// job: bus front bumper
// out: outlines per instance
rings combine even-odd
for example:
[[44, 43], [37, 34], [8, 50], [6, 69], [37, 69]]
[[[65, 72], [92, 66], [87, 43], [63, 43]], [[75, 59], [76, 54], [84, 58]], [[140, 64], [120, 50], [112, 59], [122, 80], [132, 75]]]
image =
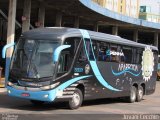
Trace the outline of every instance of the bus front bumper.
[[21, 90], [17, 89], [13, 87], [7, 86], [7, 92], [9, 96], [17, 97], [25, 99], [36, 100], [50, 102], [54, 101], [56, 97], [57, 92], [56, 89], [45, 91], [35, 91]]

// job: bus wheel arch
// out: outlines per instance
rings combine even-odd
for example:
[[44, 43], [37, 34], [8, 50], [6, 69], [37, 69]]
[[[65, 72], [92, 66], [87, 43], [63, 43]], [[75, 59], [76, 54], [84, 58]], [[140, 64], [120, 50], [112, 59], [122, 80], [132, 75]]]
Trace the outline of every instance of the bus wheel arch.
[[76, 88], [80, 90], [81, 90], [83, 97], [84, 100], [85, 90], [85, 88], [83, 84], [79, 84], [79, 86], [78, 84]]
[[144, 96], [146, 93], [146, 87], [145, 83], [142, 83], [141, 85], [143, 88]]

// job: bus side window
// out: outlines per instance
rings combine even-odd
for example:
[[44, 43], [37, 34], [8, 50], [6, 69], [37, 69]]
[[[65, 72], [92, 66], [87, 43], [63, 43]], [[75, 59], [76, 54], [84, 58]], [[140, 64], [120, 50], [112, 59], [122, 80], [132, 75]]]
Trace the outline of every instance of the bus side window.
[[108, 52], [110, 49], [109, 48], [109, 44], [102, 42], [97, 45], [99, 46], [98, 53], [98, 61], [102, 61], [109, 62], [110, 60], [110, 54], [109, 56]]
[[62, 51], [59, 61], [58, 69], [58, 73], [63, 73], [68, 71], [70, 65], [69, 64], [70, 59], [69, 61], [70, 58], [70, 55], [68, 51]]
[[83, 62], [87, 61], [87, 57], [85, 52], [84, 47], [83, 47], [79, 54], [78, 61], [79, 62]]
[[91, 60], [96, 60], [97, 54], [97, 48], [96, 41], [93, 40], [92, 42], [90, 39], [86, 39], [85, 37], [85, 42], [86, 50], [90, 61]]
[[98, 55], [97, 48], [98, 48], [97, 45], [97, 41], [93, 40], [92, 43], [93, 50], [95, 57], [96, 60], [97, 58], [97, 53]]
[[123, 46], [123, 54], [124, 52], [125, 63], [132, 63], [132, 48], [128, 46]]
[[137, 51], [134, 47], [132, 50], [132, 63], [134, 64], [138, 64], [136, 63], [137, 55]]
[[139, 64], [141, 64], [142, 60], [143, 49], [141, 48], [136, 48], [136, 62], [134, 63]]
[[[154, 63], [158, 63], [158, 52], [154, 50], [153, 50], [154, 62]], [[156, 65], [155, 67], [157, 67]]]
[[111, 62], [115, 62], [119, 63], [121, 61], [120, 58], [120, 54], [119, 56], [120, 50], [120, 46], [113, 44], [111, 44], [110, 50]]
[[64, 45], [71, 45], [71, 47], [63, 50], [61, 53], [59, 61], [58, 69], [58, 73], [63, 73], [68, 72], [68, 71], [70, 68], [74, 58], [75, 54], [77, 50], [77, 46], [79, 45], [80, 39], [81, 38], [77, 38], [74, 37], [70, 38], [66, 38], [65, 42], [64, 40]]

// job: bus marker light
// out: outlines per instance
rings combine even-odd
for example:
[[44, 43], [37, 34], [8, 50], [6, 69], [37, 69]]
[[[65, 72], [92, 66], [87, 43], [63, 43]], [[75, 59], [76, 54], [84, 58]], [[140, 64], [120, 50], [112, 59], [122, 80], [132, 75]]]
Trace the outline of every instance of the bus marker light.
[[57, 90], [56, 95], [58, 97], [64, 96], [63, 95], [63, 91], [61, 90]]
[[74, 73], [75, 76], [79, 76], [79, 73]]

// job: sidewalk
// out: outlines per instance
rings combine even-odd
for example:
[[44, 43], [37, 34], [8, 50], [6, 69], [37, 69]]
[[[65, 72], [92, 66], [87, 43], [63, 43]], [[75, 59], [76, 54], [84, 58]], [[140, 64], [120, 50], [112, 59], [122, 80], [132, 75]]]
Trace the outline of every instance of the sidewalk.
[[6, 92], [7, 92], [6, 88], [0, 88], [0, 94]]

